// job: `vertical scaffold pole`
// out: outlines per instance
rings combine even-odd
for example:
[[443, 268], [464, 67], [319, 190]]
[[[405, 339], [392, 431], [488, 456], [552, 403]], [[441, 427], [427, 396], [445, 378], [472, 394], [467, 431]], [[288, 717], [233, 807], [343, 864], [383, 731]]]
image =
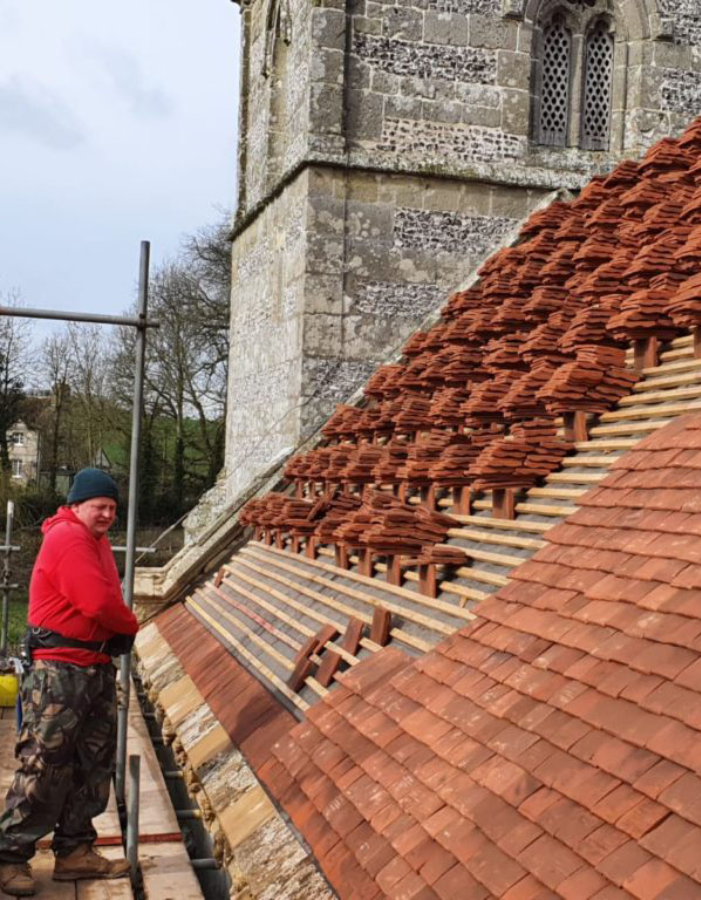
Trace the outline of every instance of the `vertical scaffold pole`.
[[9, 617], [10, 579], [10, 564], [12, 549], [14, 514], [14, 502], [10, 499], [7, 503], [7, 512], [5, 536], [5, 544], [3, 564], [2, 593], [3, 591], [2, 608], [2, 629], [0, 637], [0, 653], [6, 657], [8, 646]]
[[140, 765], [141, 757], [137, 755], [129, 755], [128, 761], [129, 765], [129, 797], [127, 819], [126, 850], [126, 855], [130, 865], [132, 883], [136, 882], [138, 863], [139, 823], [140, 793]]
[[[136, 549], [136, 533], [138, 502], [139, 464], [141, 433], [147, 321], [150, 243], [142, 240], [140, 262], [138, 302], [138, 315], [139, 323], [136, 334], [135, 373], [133, 401], [126, 552], [124, 583], [124, 596], [126, 605], [131, 609], [134, 601], [134, 576]], [[121, 694], [118, 716], [118, 728], [115, 790], [118, 802], [124, 803], [127, 754], [127, 738], [130, 692], [131, 655], [126, 653], [121, 657], [120, 672]]]

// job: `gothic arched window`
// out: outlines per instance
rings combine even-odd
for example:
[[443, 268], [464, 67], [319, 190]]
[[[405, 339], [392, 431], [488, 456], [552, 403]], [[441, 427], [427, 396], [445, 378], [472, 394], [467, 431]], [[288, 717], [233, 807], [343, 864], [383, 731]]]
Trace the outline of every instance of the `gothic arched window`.
[[606, 151], [610, 144], [613, 72], [614, 68], [614, 35], [610, 19], [609, 0], [544, 0], [536, 23], [534, 61], [533, 118], [533, 138], [536, 143], [552, 147], [580, 147], [587, 150]]
[[603, 19], [599, 19], [589, 30], [586, 37], [585, 54], [584, 94], [581, 123], [581, 145], [583, 149], [598, 150], [607, 150], [609, 147], [614, 49], [614, 41], [608, 23]]
[[570, 65], [572, 45], [572, 36], [563, 18], [557, 15], [544, 30], [543, 40], [540, 117], [538, 132], [539, 143], [554, 146], [565, 146], [567, 142], [570, 102]]

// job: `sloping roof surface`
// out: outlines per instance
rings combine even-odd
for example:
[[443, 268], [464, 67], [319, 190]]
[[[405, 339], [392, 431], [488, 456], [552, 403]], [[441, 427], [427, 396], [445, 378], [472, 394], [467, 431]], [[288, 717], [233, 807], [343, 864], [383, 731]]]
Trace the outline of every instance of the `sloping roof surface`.
[[342, 677], [342, 684], [276, 744], [260, 775], [288, 810], [342, 899], [388, 897], [397, 900], [547, 900], [695, 900], [701, 893], [701, 416], [688, 416], [659, 431], [622, 458], [606, 480], [582, 499], [582, 508], [547, 535], [548, 545], [512, 574], [514, 581], [480, 605], [479, 619], [415, 662], [389, 647]]

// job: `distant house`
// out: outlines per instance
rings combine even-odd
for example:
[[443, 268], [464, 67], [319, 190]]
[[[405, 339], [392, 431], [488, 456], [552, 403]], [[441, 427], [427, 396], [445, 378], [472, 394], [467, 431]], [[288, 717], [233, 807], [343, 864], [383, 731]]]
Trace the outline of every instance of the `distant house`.
[[11, 465], [11, 472], [13, 480], [26, 484], [36, 481], [39, 470], [40, 456], [40, 445], [39, 432], [30, 428], [22, 421], [17, 421], [7, 433], [9, 457]]

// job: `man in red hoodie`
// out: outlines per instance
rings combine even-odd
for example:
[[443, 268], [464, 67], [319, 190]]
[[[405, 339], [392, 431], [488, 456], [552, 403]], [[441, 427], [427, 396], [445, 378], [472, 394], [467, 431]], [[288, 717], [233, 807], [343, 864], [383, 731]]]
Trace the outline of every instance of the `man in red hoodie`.
[[106, 809], [115, 762], [117, 724], [116, 673], [111, 657], [129, 650], [138, 629], [137, 619], [124, 603], [119, 578], [107, 534], [115, 519], [118, 495], [114, 480], [97, 469], [84, 469], [76, 475], [67, 504], [42, 525], [44, 539], [31, 578], [28, 620], [32, 665], [24, 679], [21, 693], [24, 718], [15, 753], [20, 763], [7, 797], [5, 813], [0, 817], [0, 888], [17, 897], [35, 893], [29, 862], [41, 837], [53, 831], [54, 880], [125, 877], [129, 870], [127, 862], [107, 860], [92, 849], [97, 835], [91, 820]]

